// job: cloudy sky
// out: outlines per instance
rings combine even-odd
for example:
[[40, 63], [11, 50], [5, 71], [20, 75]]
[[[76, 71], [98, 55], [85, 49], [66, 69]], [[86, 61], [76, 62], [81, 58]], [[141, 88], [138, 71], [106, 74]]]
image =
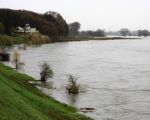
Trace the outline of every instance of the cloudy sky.
[[149, 29], [150, 31], [150, 0], [0, 0], [0, 8], [22, 9], [31, 10], [36, 12], [43, 13], [47, 11], [56, 11], [60, 13], [68, 23], [76, 21], [80, 21], [82, 28], [82, 30], [86, 30], [90, 29], [95, 30], [99, 28], [109, 30], [118, 30], [123, 27], [129, 28], [130, 30], [143, 29]]

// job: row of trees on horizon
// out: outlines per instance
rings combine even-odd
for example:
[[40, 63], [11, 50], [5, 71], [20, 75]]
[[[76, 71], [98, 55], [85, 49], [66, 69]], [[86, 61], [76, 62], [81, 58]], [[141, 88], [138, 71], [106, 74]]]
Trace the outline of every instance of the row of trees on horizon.
[[112, 31], [106, 32], [105, 29], [90, 30], [84, 31], [80, 31], [81, 25], [79, 22], [74, 22], [69, 24], [68, 23], [69, 29], [69, 36], [73, 36], [82, 35], [91, 36], [104, 37], [108, 35], [119, 36], [124, 36], [122, 37], [131, 36], [139, 36], [139, 37], [143, 36], [145, 37], [150, 36], [150, 31], [146, 29], [140, 30], [140, 29], [136, 31], [130, 31], [129, 29], [125, 28], [121, 28], [120, 30], [116, 31]]
[[[139, 37], [143, 36], [145, 37], [150, 36], [150, 31], [146, 29], [134, 31], [130, 31], [129, 29], [125, 28], [121, 28], [120, 30], [116, 31], [105, 31], [105, 29], [89, 30], [84, 31], [80, 31], [81, 25], [79, 22], [74, 22], [69, 24], [68, 23], [69, 33], [68, 37], [69, 36], [89, 36], [104, 37], [109, 35], [116, 36], [124, 36], [122, 37], [131, 36], [139, 36]], [[0, 34], [3, 34], [5, 29], [5, 27], [0, 21]]]

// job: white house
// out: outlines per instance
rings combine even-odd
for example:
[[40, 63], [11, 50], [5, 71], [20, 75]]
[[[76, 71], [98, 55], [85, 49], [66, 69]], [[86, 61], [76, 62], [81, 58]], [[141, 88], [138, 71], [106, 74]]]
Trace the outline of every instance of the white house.
[[16, 32], [21, 33], [25, 32], [24, 31], [24, 28], [23, 28], [19, 26], [19, 27], [16, 28]]
[[17, 33], [19, 33], [24, 34], [24, 33], [28, 34], [32, 33], [36, 33], [39, 32], [35, 29], [37, 28], [31, 28], [29, 24], [26, 24], [24, 28], [20, 27], [17, 27], [16, 32]]

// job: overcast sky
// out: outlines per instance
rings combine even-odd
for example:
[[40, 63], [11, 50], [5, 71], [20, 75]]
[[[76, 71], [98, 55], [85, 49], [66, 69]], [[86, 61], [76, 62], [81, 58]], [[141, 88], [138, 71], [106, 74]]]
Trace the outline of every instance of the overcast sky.
[[124, 27], [128, 28], [132, 30], [141, 29], [149, 29], [150, 31], [150, 0], [0, 0], [0, 8], [22, 9], [31, 10], [35, 12], [43, 13], [47, 11], [55, 11], [60, 13], [68, 23], [76, 21], [80, 22], [82, 30], [89, 30], [87, 29], [95, 30], [99, 28], [109, 30], [118, 30], [123, 27]]

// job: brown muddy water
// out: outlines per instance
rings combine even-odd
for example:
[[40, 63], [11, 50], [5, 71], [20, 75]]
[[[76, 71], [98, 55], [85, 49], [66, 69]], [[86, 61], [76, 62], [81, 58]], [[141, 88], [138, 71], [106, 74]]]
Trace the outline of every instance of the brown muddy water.
[[[66, 42], [49, 44], [34, 48], [29, 48], [25, 51], [21, 51], [21, 55], [22, 59], [26, 64], [23, 72], [38, 79], [39, 79], [39, 69], [38, 64], [42, 61], [48, 61], [51, 65], [54, 71], [54, 78], [49, 81], [53, 81], [53, 87], [56, 89], [44, 88], [40, 88], [48, 95], [53, 97], [59, 101], [74, 106], [79, 109], [82, 108], [92, 108], [96, 109], [92, 112], [83, 113], [86, 115], [92, 117], [96, 120], [150, 120], [150, 39], [142, 39], [140, 40], [126, 40], [92, 41]], [[79, 95], [74, 96], [72, 95], [68, 95], [65, 90], [65, 87], [68, 82], [66, 75], [70, 73], [79, 76], [78, 83], [80, 84], [82, 91]], [[47, 83], [50, 84], [50, 82]]]

